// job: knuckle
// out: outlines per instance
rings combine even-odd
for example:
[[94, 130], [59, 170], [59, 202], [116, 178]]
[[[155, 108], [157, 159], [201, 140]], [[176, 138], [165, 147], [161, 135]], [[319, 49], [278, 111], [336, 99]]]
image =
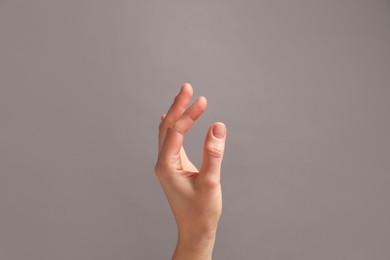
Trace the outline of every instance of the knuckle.
[[175, 132], [180, 132], [179, 130], [179, 126], [177, 122], [175, 123], [174, 124], [169, 126], [170, 127], [167, 127], [166, 133], [169, 134], [167, 133], [171, 134]]
[[159, 162], [157, 162], [154, 167], [154, 173], [157, 175], [159, 175], [160, 171], [160, 166]]
[[223, 157], [223, 148], [219, 146], [213, 145], [207, 145], [205, 149], [209, 157], [213, 158], [220, 159]]
[[179, 126], [177, 122], [172, 125], [173, 126], [168, 127], [168, 131], [177, 131], [179, 128]]
[[208, 179], [207, 177], [204, 181], [204, 184], [208, 189], [213, 188], [214, 188], [218, 187], [220, 183], [218, 179], [214, 177], [215, 178], [210, 177]]
[[167, 175], [164, 173], [168, 172], [168, 168], [167, 164], [160, 160], [158, 160], [155, 165], [154, 168], [155, 175], [160, 178], [162, 178], [160, 177]]
[[154, 171], [157, 176], [161, 175], [162, 170], [163, 172], [164, 167], [160, 160], [158, 161], [157, 161], [154, 167]]
[[159, 125], [159, 130], [161, 133], [164, 129], [166, 124], [165, 120], [162, 120]]
[[163, 118], [165, 119], [161, 121], [159, 125], [159, 131], [160, 133], [167, 132], [168, 132], [170, 128], [173, 128], [174, 123], [169, 121], [168, 118]]

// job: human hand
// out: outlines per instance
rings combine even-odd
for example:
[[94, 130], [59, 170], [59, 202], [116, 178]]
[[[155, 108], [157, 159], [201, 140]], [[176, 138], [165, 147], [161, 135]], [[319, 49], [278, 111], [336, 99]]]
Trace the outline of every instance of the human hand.
[[161, 122], [159, 126], [159, 150], [158, 159], [155, 165], [155, 173], [164, 191], [174, 215], [178, 229], [178, 243], [172, 259], [211, 259], [218, 224], [222, 209], [222, 197], [220, 181], [220, 174], [226, 138], [226, 126], [222, 123], [218, 122], [211, 125], [206, 135], [201, 166], [199, 171], [189, 159], [183, 147], [184, 135], [205, 110], [207, 106], [207, 99], [201, 95], [192, 105], [187, 108], [193, 94], [193, 89], [189, 83], [185, 83], [176, 97], [168, 112], [161, 117]]

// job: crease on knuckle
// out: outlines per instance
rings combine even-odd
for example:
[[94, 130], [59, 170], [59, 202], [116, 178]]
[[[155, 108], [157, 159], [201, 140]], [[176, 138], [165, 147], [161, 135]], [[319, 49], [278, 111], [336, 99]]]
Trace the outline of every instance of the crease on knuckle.
[[181, 132], [180, 129], [181, 129], [180, 122], [177, 122], [172, 125], [173, 126], [168, 127], [167, 132], [169, 131], [172, 132]]
[[196, 118], [195, 118], [191, 115], [189, 114], [185, 114], [187, 115], [184, 115], [185, 120], [189, 123], [192, 124], [195, 122]]
[[161, 133], [166, 132], [170, 129], [168, 128], [172, 128], [175, 123], [168, 119], [170, 118], [163, 118], [165, 119], [161, 121], [159, 125], [159, 130]]
[[219, 146], [213, 145], [207, 145], [205, 149], [206, 149], [207, 153], [210, 158], [221, 159], [223, 156], [223, 148]]

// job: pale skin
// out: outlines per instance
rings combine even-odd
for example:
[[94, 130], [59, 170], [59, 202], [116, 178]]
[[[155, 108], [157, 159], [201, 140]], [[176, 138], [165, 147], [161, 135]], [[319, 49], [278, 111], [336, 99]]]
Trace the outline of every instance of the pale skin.
[[189, 105], [191, 99], [193, 95], [193, 89], [190, 83], [184, 83], [167, 113], [162, 115], [159, 130], [158, 158], [154, 170], [167, 198], [177, 224], [178, 234], [177, 244], [172, 257], [173, 260], [207, 260], [212, 259], [212, 253], [215, 241], [218, 224], [222, 209], [222, 197], [220, 181], [221, 167], [224, 152], [226, 137], [226, 126], [220, 122], [216, 122], [211, 125], [206, 134], [203, 150], [202, 162], [199, 171], [189, 159], [183, 146], [183, 141], [185, 134], [206, 109], [207, 105], [207, 99], [201, 95], [193, 104]]

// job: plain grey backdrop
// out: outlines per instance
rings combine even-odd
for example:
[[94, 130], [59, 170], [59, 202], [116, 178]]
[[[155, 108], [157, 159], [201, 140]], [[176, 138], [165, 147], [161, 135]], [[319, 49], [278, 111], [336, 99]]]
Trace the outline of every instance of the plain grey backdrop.
[[227, 125], [228, 136], [222, 174], [223, 207], [213, 259], [306, 260], [350, 259], [390, 260], [390, 2], [386, 0], [274, 1], [171, 1], [0, 0], [0, 260], [87, 260], [170, 259], [176, 242], [176, 226], [168, 204], [153, 171], [157, 155], [157, 134], [160, 115], [166, 112], [183, 82], [191, 82], [196, 96], [203, 95], [209, 99], [208, 109], [186, 136], [185, 146], [194, 162], [199, 166], [205, 133], [212, 122], [221, 121]]

